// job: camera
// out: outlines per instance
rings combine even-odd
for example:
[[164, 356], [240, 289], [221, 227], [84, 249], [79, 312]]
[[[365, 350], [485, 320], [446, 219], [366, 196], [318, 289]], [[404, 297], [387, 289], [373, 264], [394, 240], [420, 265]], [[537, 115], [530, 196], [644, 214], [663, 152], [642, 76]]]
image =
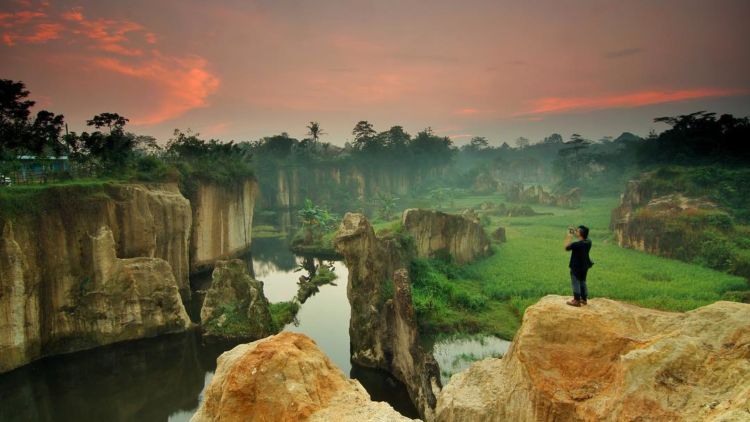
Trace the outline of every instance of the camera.
[[574, 235], [576, 234], [576, 228], [572, 227], [568, 227], [568, 230], [569, 234]]

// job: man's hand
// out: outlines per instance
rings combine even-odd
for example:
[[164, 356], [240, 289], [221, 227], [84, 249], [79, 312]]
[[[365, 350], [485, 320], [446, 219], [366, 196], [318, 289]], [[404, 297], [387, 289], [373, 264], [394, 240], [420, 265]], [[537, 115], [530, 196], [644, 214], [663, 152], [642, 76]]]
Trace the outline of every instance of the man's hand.
[[569, 230], [565, 236], [564, 243], [564, 249], [567, 250], [568, 250], [572, 240], [572, 235]]

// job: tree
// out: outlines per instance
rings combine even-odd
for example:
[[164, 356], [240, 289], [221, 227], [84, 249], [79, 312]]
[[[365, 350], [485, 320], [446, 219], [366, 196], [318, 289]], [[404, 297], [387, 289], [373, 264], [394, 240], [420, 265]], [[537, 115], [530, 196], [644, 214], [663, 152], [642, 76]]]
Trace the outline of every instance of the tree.
[[27, 99], [29, 93], [23, 82], [15, 82], [10, 80], [0, 79], [0, 157], [12, 151], [19, 153], [30, 153], [34, 155], [45, 155], [48, 151], [58, 155], [64, 150], [64, 146], [60, 142], [60, 134], [64, 125], [64, 117], [45, 110], [39, 111], [33, 121], [30, 120], [31, 109], [36, 103]]
[[561, 135], [557, 133], [554, 133], [549, 136], [544, 138], [545, 139], [541, 142], [544, 144], [562, 144], [564, 141]]
[[485, 137], [477, 136], [472, 138], [468, 144], [462, 147], [462, 150], [474, 153], [483, 151], [489, 149], [489, 141]]
[[522, 137], [518, 137], [515, 142], [517, 147], [520, 149], [527, 148], [530, 144], [530, 142], [528, 138]]
[[391, 195], [393, 194], [387, 193], [377, 192], [375, 196], [375, 204], [377, 207], [378, 215], [382, 220], [388, 221], [392, 219], [394, 211], [396, 207], [396, 202], [400, 199]]
[[305, 244], [311, 244], [321, 239], [324, 230], [332, 227], [336, 220], [335, 216], [326, 209], [314, 204], [310, 199], [306, 199], [303, 208], [298, 211], [301, 226], [305, 233], [304, 240]]
[[106, 126], [109, 129], [110, 133], [117, 132], [122, 132], [129, 119], [126, 118], [116, 113], [110, 113], [106, 112], [94, 116], [93, 118], [87, 121], [87, 126], [93, 126], [97, 129], [100, 129]]
[[308, 129], [307, 135], [311, 137], [312, 138], [314, 142], [318, 142], [319, 140], [322, 135], [326, 134], [322, 129], [317, 121], [311, 121], [308, 126], [305, 127]]

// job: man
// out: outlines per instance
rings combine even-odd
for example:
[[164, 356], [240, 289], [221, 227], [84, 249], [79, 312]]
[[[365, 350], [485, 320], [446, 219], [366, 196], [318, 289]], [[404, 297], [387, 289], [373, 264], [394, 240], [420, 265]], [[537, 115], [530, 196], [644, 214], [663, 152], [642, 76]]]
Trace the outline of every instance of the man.
[[[564, 241], [566, 251], [571, 251], [571, 255], [569, 263], [572, 287], [574, 296], [573, 300], [565, 302], [569, 305], [577, 307], [587, 304], [588, 292], [586, 282], [586, 278], [588, 270], [593, 264], [590, 259], [589, 254], [592, 244], [588, 238], [589, 230], [590, 229], [582, 225], [575, 229], [570, 227]], [[574, 234], [578, 240], [572, 241]]]

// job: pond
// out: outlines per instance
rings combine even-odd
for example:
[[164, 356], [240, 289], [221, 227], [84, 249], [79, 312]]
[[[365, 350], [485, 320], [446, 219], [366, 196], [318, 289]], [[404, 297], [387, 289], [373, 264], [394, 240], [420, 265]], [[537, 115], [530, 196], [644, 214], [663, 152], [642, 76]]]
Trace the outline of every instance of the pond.
[[[215, 372], [217, 356], [239, 344], [234, 342], [205, 341], [197, 331], [110, 345], [90, 350], [46, 358], [0, 376], [0, 421], [79, 421], [83, 420], [124, 421], [188, 421], [198, 407], [204, 390]], [[302, 305], [295, 321], [286, 326], [285, 330], [303, 333], [315, 340], [318, 345], [345, 374], [360, 381], [374, 400], [386, 401], [404, 415], [416, 418], [418, 414], [409, 399], [405, 387], [386, 372], [357, 366], [350, 363], [349, 332], [350, 308], [346, 294], [348, 270], [340, 261], [297, 256], [289, 251], [287, 239], [278, 238], [260, 238], [253, 240], [252, 254], [244, 258], [256, 278], [264, 282], [264, 291], [270, 302], [288, 301], [297, 295], [299, 275], [310, 275], [311, 266], [329, 266], [338, 277], [332, 284], [323, 286]], [[440, 364], [444, 378], [468, 365], [469, 360], [503, 353], [503, 343], [496, 338], [480, 340], [451, 339], [429, 344]], [[187, 306], [189, 314], [195, 322], [198, 318], [204, 290], [210, 285], [210, 273], [192, 277], [193, 299]]]

